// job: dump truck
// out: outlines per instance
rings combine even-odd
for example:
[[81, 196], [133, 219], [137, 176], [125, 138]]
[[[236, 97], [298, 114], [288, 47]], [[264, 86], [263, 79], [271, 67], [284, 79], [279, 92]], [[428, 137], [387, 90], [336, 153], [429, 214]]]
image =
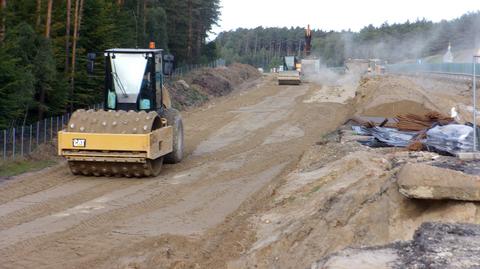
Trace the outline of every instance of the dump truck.
[[[163, 162], [172, 163], [177, 163], [182, 160], [184, 147], [183, 126], [181, 115], [176, 109], [172, 108], [169, 94], [164, 85], [164, 76], [171, 72], [171, 56], [167, 55], [160, 49], [120, 49], [107, 49], [102, 55], [105, 61], [104, 106], [102, 110], [78, 110], [73, 113], [66, 128], [58, 133], [58, 154], [66, 158], [71, 172], [76, 175], [95, 176], [139, 177], [159, 176]], [[94, 61], [96, 57], [89, 54], [90, 63]]]
[[297, 85], [301, 84], [300, 74], [300, 70], [297, 69], [301, 68], [299, 61], [298, 61], [296, 56], [285, 56], [284, 58], [283, 71], [279, 72], [278, 77], [278, 84], [281, 85]]

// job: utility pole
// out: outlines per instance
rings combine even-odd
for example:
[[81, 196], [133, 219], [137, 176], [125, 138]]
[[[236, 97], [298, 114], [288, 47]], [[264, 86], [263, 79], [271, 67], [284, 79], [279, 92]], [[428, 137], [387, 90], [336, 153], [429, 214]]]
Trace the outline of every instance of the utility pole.
[[474, 55], [473, 58], [473, 137], [473, 152], [477, 152], [478, 145], [477, 120], [477, 83], [476, 68], [479, 58], [480, 60], [480, 55]]

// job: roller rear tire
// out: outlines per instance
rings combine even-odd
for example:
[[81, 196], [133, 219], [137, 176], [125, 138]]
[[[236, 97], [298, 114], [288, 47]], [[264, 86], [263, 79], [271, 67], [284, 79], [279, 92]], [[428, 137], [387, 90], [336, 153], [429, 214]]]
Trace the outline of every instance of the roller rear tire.
[[184, 141], [183, 128], [183, 124], [180, 112], [174, 108], [170, 108], [165, 110], [164, 116], [167, 120], [167, 124], [173, 127], [173, 151], [165, 156], [164, 162], [170, 164], [175, 164], [181, 162], [183, 158], [184, 150]]

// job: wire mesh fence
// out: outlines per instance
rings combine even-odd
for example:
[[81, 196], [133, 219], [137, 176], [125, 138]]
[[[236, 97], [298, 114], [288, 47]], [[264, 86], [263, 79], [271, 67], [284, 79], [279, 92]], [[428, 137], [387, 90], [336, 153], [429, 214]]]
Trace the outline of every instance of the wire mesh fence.
[[5, 160], [13, 159], [31, 154], [39, 145], [44, 144], [53, 140], [56, 139], [58, 131], [62, 130], [68, 122], [70, 114], [66, 114], [60, 116], [45, 118], [45, 119], [28, 125], [18, 126], [8, 129], [0, 130], [0, 143], [2, 151], [2, 159]]
[[[1, 156], [0, 160], [6, 161], [24, 157], [35, 151], [39, 146], [56, 140], [58, 132], [65, 128], [70, 118], [71, 114], [67, 113], [66, 114], [48, 118], [29, 124], [17, 126], [11, 128], [0, 130], [0, 142]], [[88, 109], [102, 109], [104, 104], [97, 104], [88, 107]]]
[[203, 68], [214, 68], [222, 66], [225, 66], [226, 64], [225, 60], [221, 59], [217, 59], [217, 60], [204, 64], [195, 64], [187, 65], [176, 68], [170, 77], [167, 77], [167, 79], [172, 79], [174, 80], [179, 78], [193, 71]]

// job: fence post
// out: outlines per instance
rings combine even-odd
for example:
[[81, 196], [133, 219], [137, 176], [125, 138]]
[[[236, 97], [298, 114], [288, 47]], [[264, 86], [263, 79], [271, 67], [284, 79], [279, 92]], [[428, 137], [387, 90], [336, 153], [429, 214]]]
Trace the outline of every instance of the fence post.
[[36, 143], [38, 148], [39, 143], [39, 139], [40, 137], [39, 133], [40, 127], [40, 121], [37, 121], [36, 128]]
[[29, 149], [28, 153], [31, 154], [32, 150], [32, 130], [33, 126], [31, 123], [30, 128], [29, 132], [30, 130], [29, 142]]
[[23, 158], [24, 154], [24, 127], [22, 124], [21, 131], [21, 155]]
[[59, 125], [59, 118], [57, 115], [56, 120], [56, 134], [58, 137]]
[[64, 115], [62, 115], [61, 118], [61, 129], [63, 129], [64, 123]]
[[44, 143], [46, 143], [47, 137], [47, 120], [45, 117], [44, 122]]
[[50, 120], [50, 140], [53, 140], [53, 117], [51, 117]]
[[13, 130], [12, 141], [13, 139], [12, 148], [12, 159], [15, 159], [15, 153], [16, 147], [15, 143], [16, 145], [16, 140], [15, 135], [16, 137], [16, 130], [14, 126]]
[[6, 142], [7, 136], [7, 132], [5, 129], [3, 132], [3, 159], [6, 160], [7, 156], [6, 157], [7, 147], [7, 140]]

